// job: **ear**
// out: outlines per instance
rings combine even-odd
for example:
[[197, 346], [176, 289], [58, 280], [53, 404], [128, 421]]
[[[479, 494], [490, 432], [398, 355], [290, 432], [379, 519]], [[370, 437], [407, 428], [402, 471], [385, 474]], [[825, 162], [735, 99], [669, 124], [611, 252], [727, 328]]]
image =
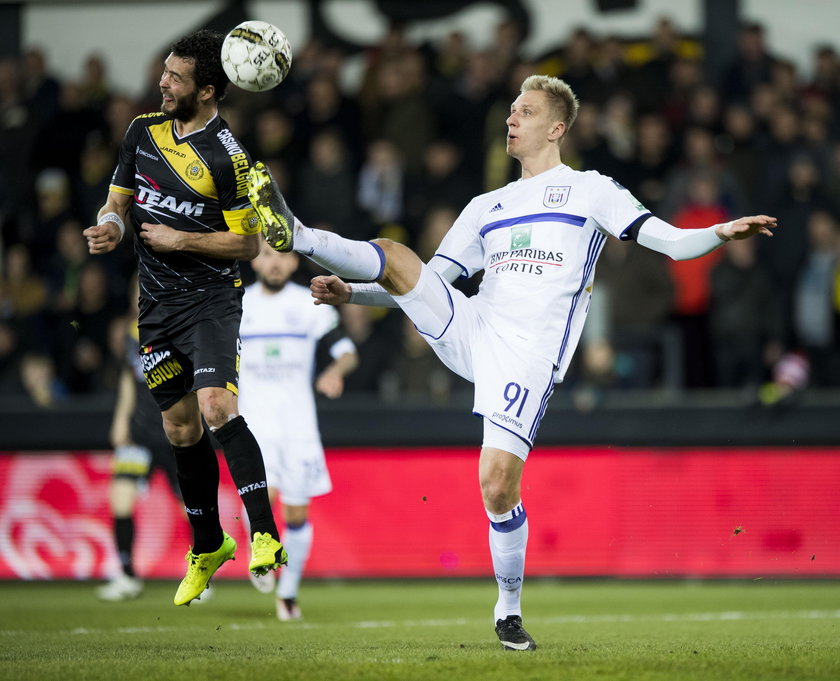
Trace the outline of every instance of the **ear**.
[[215, 87], [212, 85], [206, 85], [199, 89], [199, 99], [203, 102], [208, 102], [214, 99], [215, 93]]
[[565, 122], [559, 121], [555, 121], [549, 131], [548, 138], [550, 141], [555, 142], [561, 138], [565, 134], [566, 126]]

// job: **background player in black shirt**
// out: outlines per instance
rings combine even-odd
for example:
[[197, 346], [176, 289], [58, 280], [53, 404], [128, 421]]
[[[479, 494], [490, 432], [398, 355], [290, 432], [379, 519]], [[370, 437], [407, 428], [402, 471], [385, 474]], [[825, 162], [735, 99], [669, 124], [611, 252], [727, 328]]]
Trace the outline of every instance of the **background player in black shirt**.
[[219, 565], [232, 558], [237, 544], [221, 527], [218, 510], [219, 469], [213, 446], [201, 423], [202, 416], [222, 447], [229, 469], [249, 517], [252, 536], [250, 570], [260, 575], [287, 562], [267, 495], [265, 470], [259, 446], [237, 408], [242, 288], [237, 260], [254, 258], [259, 250], [259, 224], [247, 198], [247, 173], [251, 160], [218, 113], [218, 102], [224, 95], [228, 82], [219, 59], [223, 36], [203, 29], [176, 42], [165, 60], [160, 85], [162, 96], [161, 112], [136, 117], [125, 134], [107, 199], [98, 216], [98, 224], [84, 231], [92, 255], [113, 251], [129, 224], [133, 229], [140, 287], [139, 340], [145, 379], [162, 412], [164, 429], [173, 450], [185, 506], [193, 531], [194, 544], [187, 556], [188, 570], [173, 600], [179, 606], [199, 597]]
[[139, 353], [137, 307], [139, 292], [136, 277], [132, 277], [130, 289], [130, 311], [124, 322], [125, 330], [121, 352], [122, 367], [110, 431], [110, 438], [114, 451], [109, 498], [110, 508], [113, 515], [113, 533], [121, 570], [107, 583], [97, 588], [97, 596], [104, 601], [123, 601], [141, 596], [144, 588], [142, 579], [136, 572], [134, 562], [134, 549], [136, 529], [135, 508], [148, 486], [150, 478], [157, 468], [163, 472], [176, 497], [181, 498], [176, 469], [170, 446], [163, 431], [158, 407], [146, 385]]

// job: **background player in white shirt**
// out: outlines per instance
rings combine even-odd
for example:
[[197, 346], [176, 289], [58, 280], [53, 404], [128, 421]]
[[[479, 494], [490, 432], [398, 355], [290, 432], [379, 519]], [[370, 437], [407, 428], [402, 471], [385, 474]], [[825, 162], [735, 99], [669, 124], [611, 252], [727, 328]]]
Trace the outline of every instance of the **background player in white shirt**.
[[[445, 237], [428, 265], [408, 248], [392, 241], [355, 242], [324, 231], [307, 228], [294, 218], [262, 164], [256, 164], [249, 173], [249, 197], [260, 217], [264, 235], [275, 250], [294, 248], [337, 275], [378, 284], [348, 284], [335, 276], [316, 277], [310, 285], [316, 303], [339, 304], [346, 302], [383, 305], [389, 297], [402, 308], [448, 368], [475, 383], [474, 413], [483, 417], [484, 435], [479, 464], [479, 479], [484, 505], [490, 521], [489, 543], [499, 594], [494, 613], [496, 634], [506, 650], [532, 650], [537, 646], [522, 626], [520, 601], [528, 530], [527, 516], [520, 497], [521, 473], [555, 382], [561, 382], [580, 336], [591, 294], [596, 260], [608, 236], [631, 240], [678, 260], [703, 256], [730, 240], [772, 233], [776, 219], [762, 214], [696, 230], [681, 230], [654, 217], [626, 189], [596, 171], [577, 172], [561, 163], [560, 145], [576, 116], [578, 100], [564, 81], [544, 75], [526, 78], [508, 116], [507, 152], [521, 163], [522, 179], [471, 200]], [[470, 276], [481, 269], [485, 273], [478, 293], [469, 299], [449, 284], [457, 278]]]
[[355, 368], [358, 362], [355, 346], [341, 331], [338, 312], [332, 307], [312, 306], [309, 289], [289, 280], [300, 264], [296, 253], [277, 253], [264, 244], [257, 258], [251, 263], [259, 281], [246, 289], [243, 301], [243, 315], [240, 328], [241, 350], [239, 406], [262, 449], [271, 501], [275, 502], [279, 492], [285, 526], [281, 539], [289, 555], [289, 561], [277, 580], [273, 571], [261, 576], [250, 575], [254, 585], [265, 594], [276, 591], [278, 619], [284, 620], [299, 619], [301, 615], [297, 600], [299, 584], [311, 548], [313, 531], [307, 515], [311, 498], [328, 493], [332, 489], [319, 433], [313, 387], [317, 348], [327, 349], [332, 361], [314, 378], [314, 389], [331, 399], [342, 395], [345, 376]]

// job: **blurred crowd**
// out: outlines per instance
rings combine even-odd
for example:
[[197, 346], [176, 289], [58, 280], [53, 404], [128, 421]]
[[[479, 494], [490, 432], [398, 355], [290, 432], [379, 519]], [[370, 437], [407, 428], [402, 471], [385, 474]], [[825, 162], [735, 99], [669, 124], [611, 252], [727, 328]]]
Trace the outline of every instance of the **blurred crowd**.
[[[458, 31], [435, 43], [412, 43], [403, 27], [393, 25], [381, 42], [364, 52], [362, 75], [351, 89], [344, 83], [349, 56], [314, 39], [297, 51], [291, 75], [281, 87], [260, 95], [230, 88], [221, 112], [255, 159], [267, 161], [297, 215], [307, 224], [363, 239], [385, 236], [408, 243], [427, 259], [469, 198], [517, 179], [517, 166], [505, 155], [505, 118], [525, 76], [538, 71], [566, 79], [581, 99], [580, 113], [562, 148], [563, 162], [577, 169], [595, 169], [616, 179], [658, 216], [683, 228], [701, 227], [760, 212], [779, 217], [776, 236], [733, 243], [706, 258], [678, 263], [633, 244], [610, 239], [599, 262], [589, 323], [568, 383], [584, 390], [725, 388], [749, 391], [771, 402], [801, 388], [840, 386], [840, 269], [840, 56], [832, 46], [815, 46], [808, 76], [767, 45], [761, 24], [740, 27], [737, 56], [720, 77], [709, 78], [700, 43], [663, 18], [642, 39], [630, 41], [580, 28], [538, 59], [524, 58], [517, 24], [500, 22], [490, 50], [477, 49]], [[110, 256], [89, 258], [81, 233], [104, 201], [122, 135], [135, 115], [160, 109], [159, 79], [164, 54], [150, 60], [143, 94], [132, 98], [108, 78], [108, 62], [91, 54], [80, 80], [57, 80], [51, 73], [47, 52], [34, 48], [17, 59], [0, 60], [0, 394], [26, 396], [40, 406], [73, 396], [114, 390], [134, 261], [130, 239]], [[361, 366], [348, 380], [347, 391], [445, 402], [467, 387], [442, 367], [408, 321], [397, 310], [344, 306], [341, 316], [360, 350]]]

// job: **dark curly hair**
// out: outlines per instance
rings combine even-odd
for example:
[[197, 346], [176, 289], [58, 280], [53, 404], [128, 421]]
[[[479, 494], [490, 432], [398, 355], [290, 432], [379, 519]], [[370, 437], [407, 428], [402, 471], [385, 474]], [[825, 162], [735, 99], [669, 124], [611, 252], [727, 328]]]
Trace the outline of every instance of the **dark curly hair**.
[[224, 98], [229, 81], [223, 69], [221, 59], [221, 49], [224, 38], [222, 34], [206, 29], [202, 29], [180, 39], [171, 46], [171, 52], [177, 57], [191, 61], [194, 65], [194, 79], [198, 87], [209, 85], [214, 86], [216, 102]]

